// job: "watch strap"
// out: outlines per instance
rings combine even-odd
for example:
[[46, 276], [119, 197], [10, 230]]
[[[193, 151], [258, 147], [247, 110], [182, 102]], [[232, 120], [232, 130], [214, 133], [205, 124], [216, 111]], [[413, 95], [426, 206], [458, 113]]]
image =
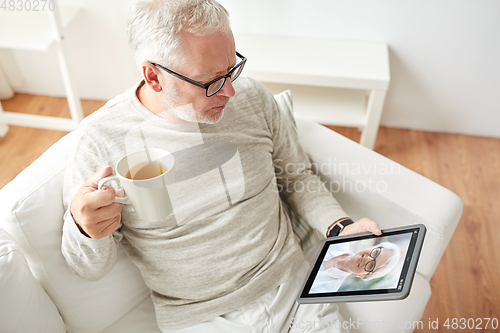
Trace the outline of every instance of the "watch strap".
[[329, 237], [334, 237], [338, 236], [341, 231], [347, 226], [354, 223], [351, 219], [346, 219], [339, 222], [337, 222], [330, 232], [328, 236]]

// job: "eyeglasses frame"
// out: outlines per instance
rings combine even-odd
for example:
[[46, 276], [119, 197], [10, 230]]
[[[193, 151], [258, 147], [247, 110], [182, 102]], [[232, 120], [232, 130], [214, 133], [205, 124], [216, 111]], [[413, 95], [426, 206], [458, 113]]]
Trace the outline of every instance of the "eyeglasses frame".
[[[383, 247], [379, 246], [372, 249], [369, 255], [369, 257], [373, 258], [374, 259], [369, 261], [365, 264], [364, 269], [369, 274], [365, 275], [365, 279], [370, 273], [371, 275], [374, 271], [376, 266], [376, 259], [381, 253], [383, 249]], [[370, 262], [375, 262], [373, 269], [369, 270], [366, 269], [366, 267]], [[372, 256], [373, 251], [378, 250], [376, 249], [380, 249], [380, 251], [376, 256]]]
[[[224, 85], [227, 78], [231, 77], [232, 73], [242, 67], [241, 70], [243, 70], [243, 67], [247, 60], [247, 58], [242, 55], [238, 52], [235, 54], [242, 60], [237, 64], [225, 75], [223, 75], [214, 79], [209, 82], [204, 84], [197, 81], [191, 79], [167, 68], [154, 62], [150, 62], [151, 64], [180, 79], [184, 81], [192, 84], [201, 88], [205, 89], [206, 97], [210, 97], [216, 94], [221, 90]], [[209, 95], [208, 92], [208, 87], [221, 79], [225, 79], [221, 87]], [[231, 81], [232, 83], [239, 75]]]

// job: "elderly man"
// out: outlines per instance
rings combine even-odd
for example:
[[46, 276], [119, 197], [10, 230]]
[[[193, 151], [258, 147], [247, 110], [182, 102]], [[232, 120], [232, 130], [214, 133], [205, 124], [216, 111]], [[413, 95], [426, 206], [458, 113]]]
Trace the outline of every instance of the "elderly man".
[[[348, 217], [310, 169], [297, 167], [309, 164], [308, 157], [298, 143], [296, 135], [278, 110], [272, 95], [258, 82], [242, 77], [237, 80], [246, 60], [236, 49], [226, 10], [214, 0], [144, 0], [133, 3], [128, 29], [130, 45], [143, 77], [140, 83], [112, 100], [81, 123], [78, 141], [72, 152], [64, 185], [65, 217], [62, 250], [69, 266], [81, 277], [94, 280], [103, 276], [113, 267], [119, 241], [140, 270], [152, 294], [159, 328], [165, 332], [279, 332], [300, 327], [289, 323], [322, 321], [332, 323], [340, 318], [334, 305], [296, 305], [295, 298], [308, 268], [280, 199], [280, 195], [312, 226], [327, 236], [332, 230], [337, 235]], [[140, 219], [131, 206], [114, 202], [116, 196], [123, 196], [123, 190], [108, 186], [97, 189], [98, 181], [114, 172], [111, 167], [128, 152], [127, 142], [133, 145], [138, 141], [129, 139], [132, 131], [151, 148], [161, 148], [173, 153], [209, 141], [231, 142], [237, 147], [241, 165], [241, 181], [244, 186], [241, 198], [224, 209], [203, 211], [181, 220], [175, 212], [160, 221], [152, 222]], [[181, 193], [195, 199], [198, 206], [211, 199], [202, 183], [182, 189]], [[344, 228], [341, 234], [369, 231], [378, 234], [380, 230], [375, 222], [363, 219]], [[302, 183], [304, 191], [293, 191], [295, 183]], [[320, 329], [335, 330], [335, 325], [323, 325]]]

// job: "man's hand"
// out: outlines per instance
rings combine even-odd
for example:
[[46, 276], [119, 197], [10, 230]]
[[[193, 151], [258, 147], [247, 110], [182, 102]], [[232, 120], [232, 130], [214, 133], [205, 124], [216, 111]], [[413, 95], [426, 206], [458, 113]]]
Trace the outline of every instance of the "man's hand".
[[119, 227], [121, 219], [121, 212], [123, 204], [114, 203], [115, 196], [123, 196], [125, 192], [121, 189], [115, 192], [114, 188], [104, 185], [101, 190], [97, 190], [99, 180], [112, 174], [113, 171], [111, 167], [107, 167], [98, 171], [86, 181], [78, 191], [73, 199], [70, 207], [70, 211], [75, 222], [83, 234], [94, 239], [101, 239], [111, 234]]
[[376, 235], [381, 235], [381, 231], [380, 228], [377, 223], [367, 218], [362, 218], [356, 222], [345, 227], [339, 234], [339, 236], [341, 236], [359, 233], [366, 232], [370, 232]]

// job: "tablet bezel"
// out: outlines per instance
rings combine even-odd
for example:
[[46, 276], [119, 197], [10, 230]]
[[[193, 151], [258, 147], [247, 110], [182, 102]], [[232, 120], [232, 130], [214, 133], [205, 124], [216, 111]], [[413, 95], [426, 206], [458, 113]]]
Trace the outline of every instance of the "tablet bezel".
[[[297, 302], [306, 304], [323, 303], [353, 302], [391, 300], [402, 299], [406, 298], [409, 294], [425, 237], [426, 231], [425, 225], [421, 224], [407, 226], [387, 229], [382, 230], [382, 236], [377, 236], [371, 233], [364, 233], [328, 238], [323, 241], [317, 254], [313, 264], [303, 284], [297, 297]], [[413, 233], [417, 232], [416, 238], [412, 238], [406, 256], [400, 277], [400, 281], [397, 288], [391, 289], [382, 289], [372, 290], [325, 293], [319, 294], [308, 294], [310, 290], [328, 249], [331, 244], [341, 243], [348, 241], [362, 240], [407, 233]]]

